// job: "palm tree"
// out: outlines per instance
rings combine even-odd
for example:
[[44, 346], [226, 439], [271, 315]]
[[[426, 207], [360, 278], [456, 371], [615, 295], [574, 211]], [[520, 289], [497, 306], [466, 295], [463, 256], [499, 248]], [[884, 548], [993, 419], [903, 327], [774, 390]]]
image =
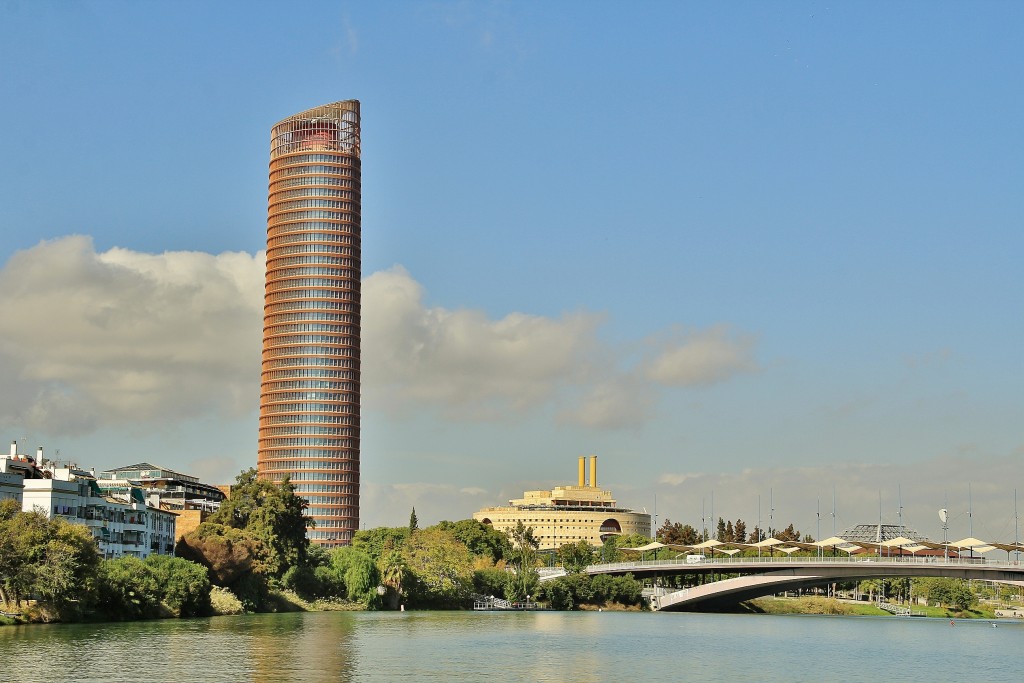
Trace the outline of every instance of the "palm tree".
[[382, 583], [388, 591], [388, 601], [390, 609], [396, 609], [402, 597], [402, 585], [408, 570], [405, 562], [400, 552], [392, 551], [384, 560], [381, 570], [381, 577]]

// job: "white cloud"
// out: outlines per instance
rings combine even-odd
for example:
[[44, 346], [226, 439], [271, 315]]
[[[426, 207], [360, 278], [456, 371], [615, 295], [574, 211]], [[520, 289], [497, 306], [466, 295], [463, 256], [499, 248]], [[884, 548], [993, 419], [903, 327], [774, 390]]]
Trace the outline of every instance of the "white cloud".
[[921, 461], [893, 463], [831, 462], [799, 467], [758, 467], [740, 471], [691, 475], [661, 474], [657, 491], [660, 517], [699, 526], [703, 509], [711, 525], [713, 504], [714, 519], [745, 520], [749, 531], [757, 523], [759, 502], [762, 528], [772, 525], [779, 530], [792, 522], [801, 533], [824, 537], [833, 535], [832, 505], [834, 492], [836, 503], [835, 529], [838, 533], [853, 525], [877, 523], [880, 515], [886, 525], [901, 523], [933, 539], [943, 537], [936, 510], [946, 507], [950, 512], [949, 538], [962, 538], [972, 533], [987, 540], [1010, 541], [1014, 539], [1014, 482], [1024, 476], [1024, 448], [1002, 457], [983, 457], [970, 448]]
[[490, 320], [480, 311], [424, 307], [422, 287], [400, 266], [366, 277], [363, 287], [363, 398], [368, 406], [396, 412], [416, 405], [417, 409], [434, 407], [451, 419], [507, 419], [549, 402], [562, 385], [578, 382], [588, 362], [594, 343], [594, 332], [602, 318], [593, 314], [569, 314], [557, 319], [513, 313], [499, 320]]
[[[51, 435], [85, 434], [107, 426], [139, 431], [203, 416], [232, 417], [250, 415], [258, 404], [264, 254], [176, 252], [146, 254], [116, 247], [99, 254], [87, 236], [72, 236], [48, 241], [15, 254], [0, 272], [0, 410], [0, 426], [44, 430]], [[363, 405], [393, 415], [432, 413], [450, 421], [512, 421], [549, 412], [555, 421], [602, 429], [637, 429], [654, 415], [664, 384], [709, 384], [751, 367], [751, 342], [729, 338], [720, 327], [662, 344], [657, 359], [634, 368], [629, 353], [619, 353], [597, 340], [604, 315], [585, 312], [568, 313], [556, 318], [514, 312], [494, 320], [481, 311], [425, 306], [423, 287], [399, 266], [365, 277], [363, 285]]]
[[576, 406], [562, 411], [559, 417], [562, 422], [603, 429], [635, 429], [640, 427], [651, 418], [658, 395], [657, 388], [630, 375], [621, 374], [596, 383], [586, 390]]
[[173, 421], [205, 414], [240, 415], [250, 411], [258, 402], [258, 368], [263, 257], [239, 253], [211, 254], [181, 251], [151, 256], [118, 248], [97, 254], [89, 237], [73, 236], [45, 242], [15, 254], [0, 273], [0, 368], [6, 388], [16, 387], [17, 397], [0, 402], [0, 421], [44, 428], [55, 434], [82, 433], [103, 424], [136, 424], [148, 421]]
[[657, 480], [659, 484], [666, 484], [674, 487], [703, 476], [700, 474], [674, 473], [662, 473]]
[[724, 381], [739, 373], [755, 371], [758, 367], [753, 357], [754, 339], [748, 335], [731, 334], [727, 326], [719, 325], [705, 330], [686, 333], [677, 330], [666, 340], [656, 343], [657, 350], [645, 365], [645, 373], [650, 380], [669, 386], [705, 386]]
[[604, 316], [591, 313], [566, 314], [557, 319], [514, 313], [495, 321], [478, 311], [425, 307], [423, 288], [400, 265], [365, 278], [363, 289], [363, 377], [364, 405], [397, 414], [410, 410], [435, 410], [452, 420], [511, 420], [537, 409], [556, 404], [558, 422], [602, 429], [637, 429], [654, 416], [661, 389], [658, 384], [708, 385], [753, 368], [751, 338], [731, 339], [723, 326], [696, 333], [680, 340], [678, 334], [660, 347], [657, 359], [639, 369], [628, 366], [629, 354], [615, 353], [596, 338]]

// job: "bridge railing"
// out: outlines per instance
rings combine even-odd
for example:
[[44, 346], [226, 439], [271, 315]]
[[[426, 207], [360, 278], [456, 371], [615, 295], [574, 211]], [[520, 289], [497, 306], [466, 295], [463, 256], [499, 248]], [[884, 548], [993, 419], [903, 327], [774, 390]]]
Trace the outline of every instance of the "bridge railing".
[[709, 557], [699, 562], [694, 562], [683, 557], [673, 559], [639, 560], [628, 562], [608, 563], [591, 565], [587, 568], [589, 573], [605, 571], [622, 571], [634, 568], [682, 567], [689, 566], [696, 571], [703, 567], [733, 567], [754, 565], [799, 564], [803, 566], [840, 564], [845, 565], [865, 563], [882, 564], [907, 564], [930, 565], [940, 564], [959, 565], [981, 565], [1018, 568], [1022, 564], [1014, 561], [1002, 562], [981, 557], [945, 557], [928, 556], [924, 557], [902, 556], [873, 556], [856, 555], [848, 557], [828, 556], [771, 556], [765, 555], [760, 557]]

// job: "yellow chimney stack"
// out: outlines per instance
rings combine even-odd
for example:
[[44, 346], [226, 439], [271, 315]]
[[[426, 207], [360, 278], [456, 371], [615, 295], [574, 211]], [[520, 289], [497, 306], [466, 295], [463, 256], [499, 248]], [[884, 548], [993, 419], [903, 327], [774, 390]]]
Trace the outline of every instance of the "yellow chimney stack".
[[578, 486], [582, 488], [585, 484], [585, 457], [580, 455], [578, 465]]
[[597, 486], [597, 455], [590, 455], [590, 486], [596, 488]]

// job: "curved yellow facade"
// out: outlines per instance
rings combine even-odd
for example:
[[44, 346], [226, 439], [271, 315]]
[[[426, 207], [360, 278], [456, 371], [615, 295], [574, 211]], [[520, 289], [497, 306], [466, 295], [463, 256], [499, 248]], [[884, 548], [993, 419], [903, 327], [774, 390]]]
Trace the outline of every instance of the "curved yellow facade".
[[508, 506], [483, 508], [474, 514], [473, 518], [506, 533], [515, 528], [519, 521], [531, 528], [541, 550], [556, 549], [565, 544], [583, 540], [595, 546], [601, 545], [608, 536], [638, 534], [651, 537], [651, 515], [619, 507], [611, 492], [597, 487], [597, 457], [591, 455], [589, 484], [585, 483], [585, 464], [582, 456], [579, 461], [578, 485], [556, 487], [550, 490], [525, 491], [523, 498], [510, 500]]
[[259, 477], [278, 482], [288, 476], [308, 505], [307, 513], [317, 525], [306, 533], [312, 541], [325, 546], [348, 545], [359, 524], [361, 203], [360, 102], [351, 99], [314, 108], [285, 119], [272, 127], [268, 201], [267, 251], [258, 456]]

